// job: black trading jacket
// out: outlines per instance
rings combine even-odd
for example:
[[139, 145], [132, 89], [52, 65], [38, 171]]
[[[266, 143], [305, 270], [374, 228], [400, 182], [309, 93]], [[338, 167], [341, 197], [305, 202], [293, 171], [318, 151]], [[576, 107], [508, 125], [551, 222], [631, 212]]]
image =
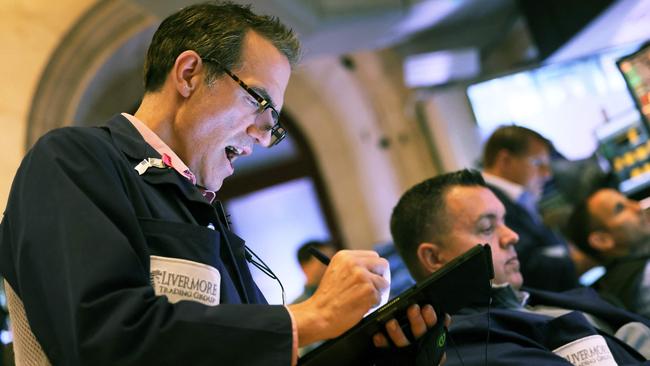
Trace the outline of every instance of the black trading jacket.
[[[552, 292], [524, 288], [530, 295], [528, 304], [532, 306], [553, 307], [572, 311], [567, 314], [555, 317], [534, 311], [524, 311], [499, 303], [498, 298], [493, 296], [493, 308], [467, 308], [454, 315], [448, 336], [454, 341], [448, 344], [446, 366], [467, 365], [488, 365], [509, 366], [532, 365], [555, 366], [572, 365], [566, 359], [556, 354], [556, 349], [586, 337], [602, 335], [617, 365], [650, 365], [637, 351], [611, 334], [630, 322], [637, 322], [649, 327], [650, 320], [612, 305], [600, 298], [591, 288], [581, 288], [563, 292]], [[591, 314], [613, 330], [606, 332], [597, 329], [583, 314]], [[592, 360], [588, 359], [581, 364], [587, 365]]]
[[[145, 158], [161, 158], [123, 116], [116, 116], [103, 128], [68, 127], [53, 131], [42, 137], [24, 159], [16, 175], [2, 224], [0, 251], [0, 271], [22, 299], [33, 331], [51, 362], [59, 365], [290, 365], [292, 340], [291, 320], [285, 307], [268, 305], [254, 283], [244, 258], [243, 241], [224, 229], [216, 211], [190, 182], [171, 168], [150, 168], [142, 176], [133, 168]], [[212, 300], [219, 294], [220, 305], [210, 306], [194, 301], [169, 302], [166, 296], [156, 296], [151, 283], [155, 277], [171, 283], [160, 270], [150, 274], [151, 255], [181, 260], [177, 262], [212, 266], [220, 273], [219, 290], [183, 276], [173, 279], [189, 298], [199, 295]]]
[[650, 260], [650, 256], [644, 256], [638, 257], [628, 256], [630, 257], [617, 258], [607, 265], [605, 275], [591, 286], [597, 290], [600, 295], [618, 305], [621, 305], [630, 311], [640, 313], [647, 312], [647, 309], [640, 308], [639, 299], [641, 288], [641, 283], [646, 265]]

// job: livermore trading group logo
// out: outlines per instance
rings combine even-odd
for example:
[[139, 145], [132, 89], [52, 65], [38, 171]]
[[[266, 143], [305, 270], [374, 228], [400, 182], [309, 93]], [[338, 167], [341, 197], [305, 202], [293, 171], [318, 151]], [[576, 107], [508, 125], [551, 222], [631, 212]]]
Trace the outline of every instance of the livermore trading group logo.
[[155, 292], [159, 296], [166, 296], [171, 304], [183, 300], [195, 301], [207, 305], [218, 305], [220, 301], [220, 273], [216, 268], [200, 263], [177, 258], [151, 256], [151, 263], [150, 280]]
[[600, 335], [591, 335], [571, 342], [554, 350], [554, 353], [564, 358], [575, 366], [616, 366], [617, 364], [604, 338]]

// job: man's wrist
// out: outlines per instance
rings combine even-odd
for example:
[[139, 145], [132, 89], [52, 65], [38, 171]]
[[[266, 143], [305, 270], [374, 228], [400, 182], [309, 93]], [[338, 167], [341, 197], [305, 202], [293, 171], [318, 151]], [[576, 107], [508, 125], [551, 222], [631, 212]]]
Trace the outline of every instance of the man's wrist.
[[310, 298], [304, 302], [297, 304], [289, 305], [288, 307], [292, 315], [296, 325], [298, 333], [298, 339], [299, 345], [300, 347], [328, 338], [327, 333], [329, 321], [327, 311], [318, 311]]

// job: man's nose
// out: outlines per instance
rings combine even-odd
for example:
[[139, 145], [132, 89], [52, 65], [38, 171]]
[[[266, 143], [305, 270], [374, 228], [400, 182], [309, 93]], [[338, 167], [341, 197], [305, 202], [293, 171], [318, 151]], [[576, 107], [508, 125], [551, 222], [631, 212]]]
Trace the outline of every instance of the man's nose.
[[247, 134], [255, 139], [255, 143], [259, 144], [265, 147], [270, 146], [271, 140], [271, 126], [267, 122], [259, 121], [264, 119], [259, 117], [254, 124], [248, 127]]
[[540, 166], [539, 168], [540, 176], [546, 180], [551, 178], [552, 174], [552, 172], [551, 167], [549, 163], [545, 163], [541, 165]]
[[499, 234], [499, 242], [500, 246], [504, 248], [508, 246], [513, 246], [518, 243], [519, 238], [518, 234], [511, 229], [507, 226], [503, 224]]

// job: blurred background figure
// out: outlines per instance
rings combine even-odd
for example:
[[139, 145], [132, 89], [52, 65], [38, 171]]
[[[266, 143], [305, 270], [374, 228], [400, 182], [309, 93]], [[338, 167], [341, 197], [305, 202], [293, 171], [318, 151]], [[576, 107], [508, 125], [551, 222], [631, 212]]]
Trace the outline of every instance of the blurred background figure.
[[321, 252], [330, 258], [335, 254], [337, 250], [333, 244], [329, 242], [311, 240], [300, 246], [297, 253], [297, 258], [305, 277], [305, 284], [303, 293], [292, 302], [295, 303], [299, 303], [304, 301], [313, 295], [317, 288], [326, 269], [326, 266], [314, 257], [309, 251], [309, 247], [313, 247]]
[[589, 195], [586, 200], [577, 205], [567, 225], [567, 234], [581, 250], [605, 267], [605, 274], [592, 285], [602, 296], [617, 305], [623, 306], [629, 310], [650, 318], [650, 222], [646, 213], [637, 202], [628, 198], [616, 190], [609, 188], [602, 188]]
[[[597, 187], [616, 187], [619, 183], [614, 175], [604, 170], [600, 163], [603, 159], [594, 153], [586, 159], [572, 160], [568, 159], [555, 150], [551, 152], [551, 167], [553, 174], [553, 179], [545, 186], [544, 193], [538, 205], [539, 210], [545, 224], [551, 228], [562, 232], [566, 229], [566, 225], [576, 205], [585, 200], [590, 193]], [[602, 274], [602, 266], [599, 270], [599, 264], [589, 255], [585, 253], [577, 246], [572, 243], [572, 238], [565, 233], [579, 280], [581, 285], [588, 286], [594, 282], [598, 273]]]
[[546, 226], [539, 213], [537, 205], [543, 193], [544, 185], [552, 178], [550, 153], [552, 149], [551, 142], [535, 131], [522, 126], [510, 125], [500, 127], [488, 138], [483, 151], [483, 176], [489, 187], [506, 207], [506, 224], [519, 234], [519, 243], [516, 248], [521, 264], [521, 271], [526, 281], [526, 286], [553, 291], [561, 291], [573, 288], [578, 285], [577, 273], [570, 255], [568, 244], [559, 234]]

